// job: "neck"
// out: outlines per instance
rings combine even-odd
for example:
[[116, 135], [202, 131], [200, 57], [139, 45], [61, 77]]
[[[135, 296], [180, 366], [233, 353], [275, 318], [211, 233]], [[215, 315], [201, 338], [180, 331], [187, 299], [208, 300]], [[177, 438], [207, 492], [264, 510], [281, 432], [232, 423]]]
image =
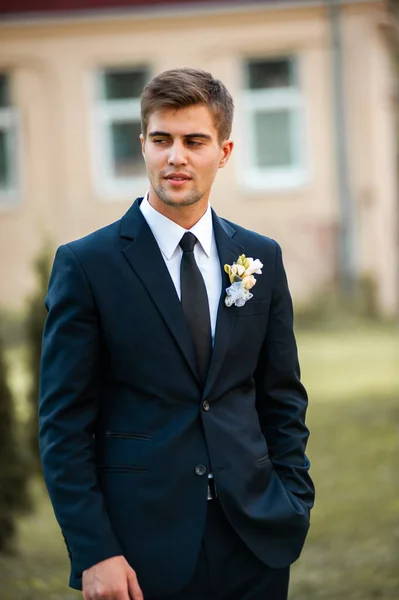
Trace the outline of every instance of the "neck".
[[208, 199], [203, 198], [199, 201], [189, 206], [168, 205], [163, 202], [150, 190], [148, 198], [149, 203], [155, 210], [183, 228], [187, 230], [191, 229], [203, 216], [206, 212], [208, 208]]

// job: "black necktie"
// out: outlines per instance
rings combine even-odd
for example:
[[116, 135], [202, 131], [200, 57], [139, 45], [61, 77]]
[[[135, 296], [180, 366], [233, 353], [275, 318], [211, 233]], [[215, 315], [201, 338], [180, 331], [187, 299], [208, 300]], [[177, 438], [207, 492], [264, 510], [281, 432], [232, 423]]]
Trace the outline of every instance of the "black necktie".
[[181, 300], [182, 306], [194, 344], [197, 362], [202, 382], [205, 382], [208, 370], [212, 347], [210, 318], [208, 298], [204, 281], [201, 273], [197, 265], [194, 255], [194, 247], [197, 241], [195, 235], [190, 232], [186, 232], [179, 243], [183, 251], [180, 273], [181, 273]]

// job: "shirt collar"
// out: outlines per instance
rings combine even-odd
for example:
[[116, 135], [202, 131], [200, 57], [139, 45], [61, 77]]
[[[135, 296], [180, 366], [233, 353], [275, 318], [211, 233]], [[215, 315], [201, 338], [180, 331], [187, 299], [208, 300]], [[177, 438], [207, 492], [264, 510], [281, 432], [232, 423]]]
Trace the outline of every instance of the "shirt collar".
[[[149, 226], [162, 252], [169, 261], [184, 234], [187, 230], [163, 215], [153, 208], [148, 200], [149, 193], [148, 191], [140, 205], [141, 211]], [[201, 218], [190, 230], [197, 238], [208, 258], [210, 257], [213, 231], [212, 215], [209, 203], [207, 210]]]

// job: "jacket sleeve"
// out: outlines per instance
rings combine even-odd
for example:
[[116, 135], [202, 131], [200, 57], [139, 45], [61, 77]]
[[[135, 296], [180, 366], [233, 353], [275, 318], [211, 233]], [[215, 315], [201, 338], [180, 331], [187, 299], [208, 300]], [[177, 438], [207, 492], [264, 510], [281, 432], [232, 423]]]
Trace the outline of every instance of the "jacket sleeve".
[[262, 430], [268, 446], [270, 458], [280, 479], [286, 490], [304, 503], [310, 511], [314, 501], [314, 487], [308, 472], [310, 463], [305, 453], [309, 432], [305, 424], [305, 418], [308, 402], [307, 393], [300, 380], [300, 371], [296, 344], [293, 327], [293, 307], [282, 259], [281, 247], [276, 242], [275, 278], [270, 308], [268, 329], [255, 376], [257, 397], [257, 409]]
[[106, 559], [123, 553], [113, 531], [104, 504], [102, 493], [97, 484], [94, 445], [94, 428], [98, 412], [98, 404], [100, 343], [99, 336], [99, 321], [89, 284], [80, 263], [69, 246], [61, 246], [56, 253], [45, 304], [48, 311], [43, 338], [39, 406], [39, 437], [43, 472], [55, 513], [64, 536], [72, 566], [73, 572], [81, 574], [85, 569]]

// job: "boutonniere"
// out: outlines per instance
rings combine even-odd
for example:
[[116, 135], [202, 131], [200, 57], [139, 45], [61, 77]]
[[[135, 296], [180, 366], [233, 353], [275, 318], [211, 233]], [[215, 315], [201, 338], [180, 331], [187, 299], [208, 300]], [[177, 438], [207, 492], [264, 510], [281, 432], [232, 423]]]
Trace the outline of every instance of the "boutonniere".
[[253, 274], [262, 274], [263, 265], [260, 260], [247, 257], [243, 254], [238, 257], [237, 261], [230, 265], [224, 265], [224, 270], [229, 276], [231, 285], [226, 290], [225, 305], [228, 307], [234, 305], [241, 308], [253, 295], [249, 290], [256, 284], [256, 280]]

